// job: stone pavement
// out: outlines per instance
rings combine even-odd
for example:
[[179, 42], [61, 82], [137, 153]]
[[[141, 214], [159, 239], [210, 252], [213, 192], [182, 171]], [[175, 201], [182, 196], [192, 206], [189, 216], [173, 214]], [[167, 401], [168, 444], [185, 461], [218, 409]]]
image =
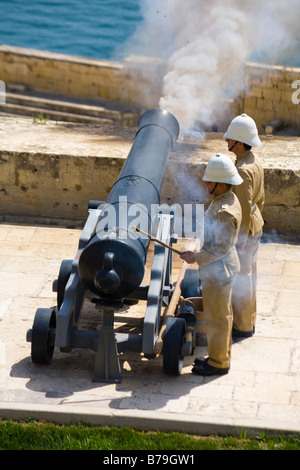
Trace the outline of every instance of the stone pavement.
[[[83, 421], [91, 424], [127, 426], [148, 430], [180, 431], [197, 434], [229, 433], [238, 434], [245, 429], [249, 435], [264, 432], [300, 432], [300, 243], [289, 237], [266, 236], [259, 249], [258, 282], [258, 314], [255, 337], [233, 344], [231, 370], [227, 376], [204, 378], [191, 374], [193, 356], [186, 356], [180, 377], [165, 376], [162, 367], [162, 355], [149, 361], [136, 353], [121, 354], [122, 381], [119, 385], [92, 382], [95, 359], [94, 351], [74, 350], [68, 354], [55, 350], [51, 366], [35, 366], [30, 359], [30, 343], [26, 343], [26, 331], [31, 327], [37, 307], [50, 307], [56, 304], [56, 296], [52, 291], [52, 281], [57, 277], [62, 259], [73, 259], [76, 252], [81, 229], [1, 223], [0, 230], [0, 417], [16, 419], [32, 418], [66, 422]], [[174, 281], [181, 265], [174, 255]], [[206, 355], [206, 347], [196, 347], [195, 355]]]

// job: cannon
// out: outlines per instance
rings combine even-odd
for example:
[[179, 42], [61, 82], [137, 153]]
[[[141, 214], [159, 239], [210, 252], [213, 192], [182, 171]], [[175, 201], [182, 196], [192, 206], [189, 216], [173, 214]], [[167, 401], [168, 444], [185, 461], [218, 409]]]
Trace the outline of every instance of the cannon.
[[[32, 328], [27, 331], [26, 341], [31, 343], [31, 356], [33, 363], [47, 365], [52, 362], [55, 347], [66, 354], [76, 348], [92, 349], [96, 354], [93, 380], [101, 382], [120, 382], [122, 377], [119, 356], [121, 352], [132, 351], [143, 353], [146, 358], [154, 358], [157, 354], [157, 343], [161, 327], [162, 306], [170, 303], [174, 290], [171, 280], [172, 266], [172, 251], [166, 247], [176, 242], [174, 230], [174, 213], [160, 207], [160, 191], [169, 154], [179, 134], [179, 125], [175, 117], [167, 110], [153, 109], [146, 112], [140, 117], [134, 142], [119, 177], [112, 187], [107, 201], [89, 201], [87, 218], [80, 236], [76, 255], [73, 260], [62, 260], [57, 280], [53, 281], [53, 290], [57, 297], [57, 306], [50, 308], [37, 308]], [[169, 318], [163, 335], [163, 367], [166, 374], [177, 375], [181, 372], [183, 355], [188, 353], [189, 345], [185, 335], [185, 320], [181, 318]], [[138, 302], [146, 300], [146, 310], [141, 334], [114, 332], [114, 314], [127, 302]], [[99, 331], [80, 329], [80, 322], [86, 301], [93, 303], [103, 312], [102, 323]], [[150, 239], [133, 229], [137, 225], [154, 234], [163, 244], [155, 243], [149, 284], [143, 285], [146, 260]]]

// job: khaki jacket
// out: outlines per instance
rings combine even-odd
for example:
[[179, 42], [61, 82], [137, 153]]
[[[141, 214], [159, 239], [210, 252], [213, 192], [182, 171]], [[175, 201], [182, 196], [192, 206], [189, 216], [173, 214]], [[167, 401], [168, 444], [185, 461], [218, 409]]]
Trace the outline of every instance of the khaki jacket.
[[260, 233], [264, 224], [262, 213], [265, 200], [264, 183], [264, 173], [262, 165], [259, 158], [251, 151], [246, 151], [243, 155], [237, 158], [236, 165], [238, 172], [244, 181], [240, 186], [233, 186], [233, 191], [237, 196], [240, 202], [242, 209], [242, 222], [237, 245], [241, 248], [245, 246], [248, 235], [254, 235]]
[[204, 221], [204, 242], [200, 252], [195, 253], [195, 259], [199, 266], [199, 276], [202, 281], [208, 281], [214, 284], [226, 284], [234, 277], [240, 268], [239, 259], [236, 250], [235, 245], [238, 239], [238, 234], [242, 219], [242, 212], [240, 204], [235, 194], [230, 190], [224, 194], [214, 197], [205, 214]]

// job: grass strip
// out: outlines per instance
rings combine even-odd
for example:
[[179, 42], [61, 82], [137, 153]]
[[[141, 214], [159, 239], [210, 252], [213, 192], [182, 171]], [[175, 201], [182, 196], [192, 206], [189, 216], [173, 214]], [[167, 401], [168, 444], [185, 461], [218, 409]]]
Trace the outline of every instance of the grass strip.
[[228, 436], [195, 436], [182, 433], [144, 432], [134, 430], [127, 427], [98, 427], [81, 424], [59, 425], [51, 423], [29, 420], [22, 422], [16, 422], [9, 420], [1, 420], [0, 425], [0, 450], [149, 450], [153, 451], [182, 450], [196, 451], [201, 450], [300, 450], [300, 434], [268, 436], [263, 433], [255, 439], [247, 437], [246, 432], [241, 433], [240, 437]]

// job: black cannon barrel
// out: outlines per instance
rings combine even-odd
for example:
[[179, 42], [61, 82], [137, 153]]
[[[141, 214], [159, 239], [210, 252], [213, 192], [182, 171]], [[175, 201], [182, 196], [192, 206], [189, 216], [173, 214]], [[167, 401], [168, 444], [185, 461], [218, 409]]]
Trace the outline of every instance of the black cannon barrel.
[[78, 266], [79, 275], [90, 290], [103, 298], [110, 299], [117, 299], [124, 298], [138, 288], [143, 279], [147, 252], [150, 240], [133, 231], [132, 225], [138, 225], [137, 218], [144, 221], [143, 229], [150, 233], [151, 225], [151, 216], [155, 216], [153, 208], [160, 205], [160, 191], [169, 154], [179, 134], [179, 125], [175, 117], [166, 110], [154, 109], [146, 112], [140, 117], [134, 142], [122, 170], [109, 195], [107, 202], [103, 207], [97, 226], [96, 232], [80, 255]]

